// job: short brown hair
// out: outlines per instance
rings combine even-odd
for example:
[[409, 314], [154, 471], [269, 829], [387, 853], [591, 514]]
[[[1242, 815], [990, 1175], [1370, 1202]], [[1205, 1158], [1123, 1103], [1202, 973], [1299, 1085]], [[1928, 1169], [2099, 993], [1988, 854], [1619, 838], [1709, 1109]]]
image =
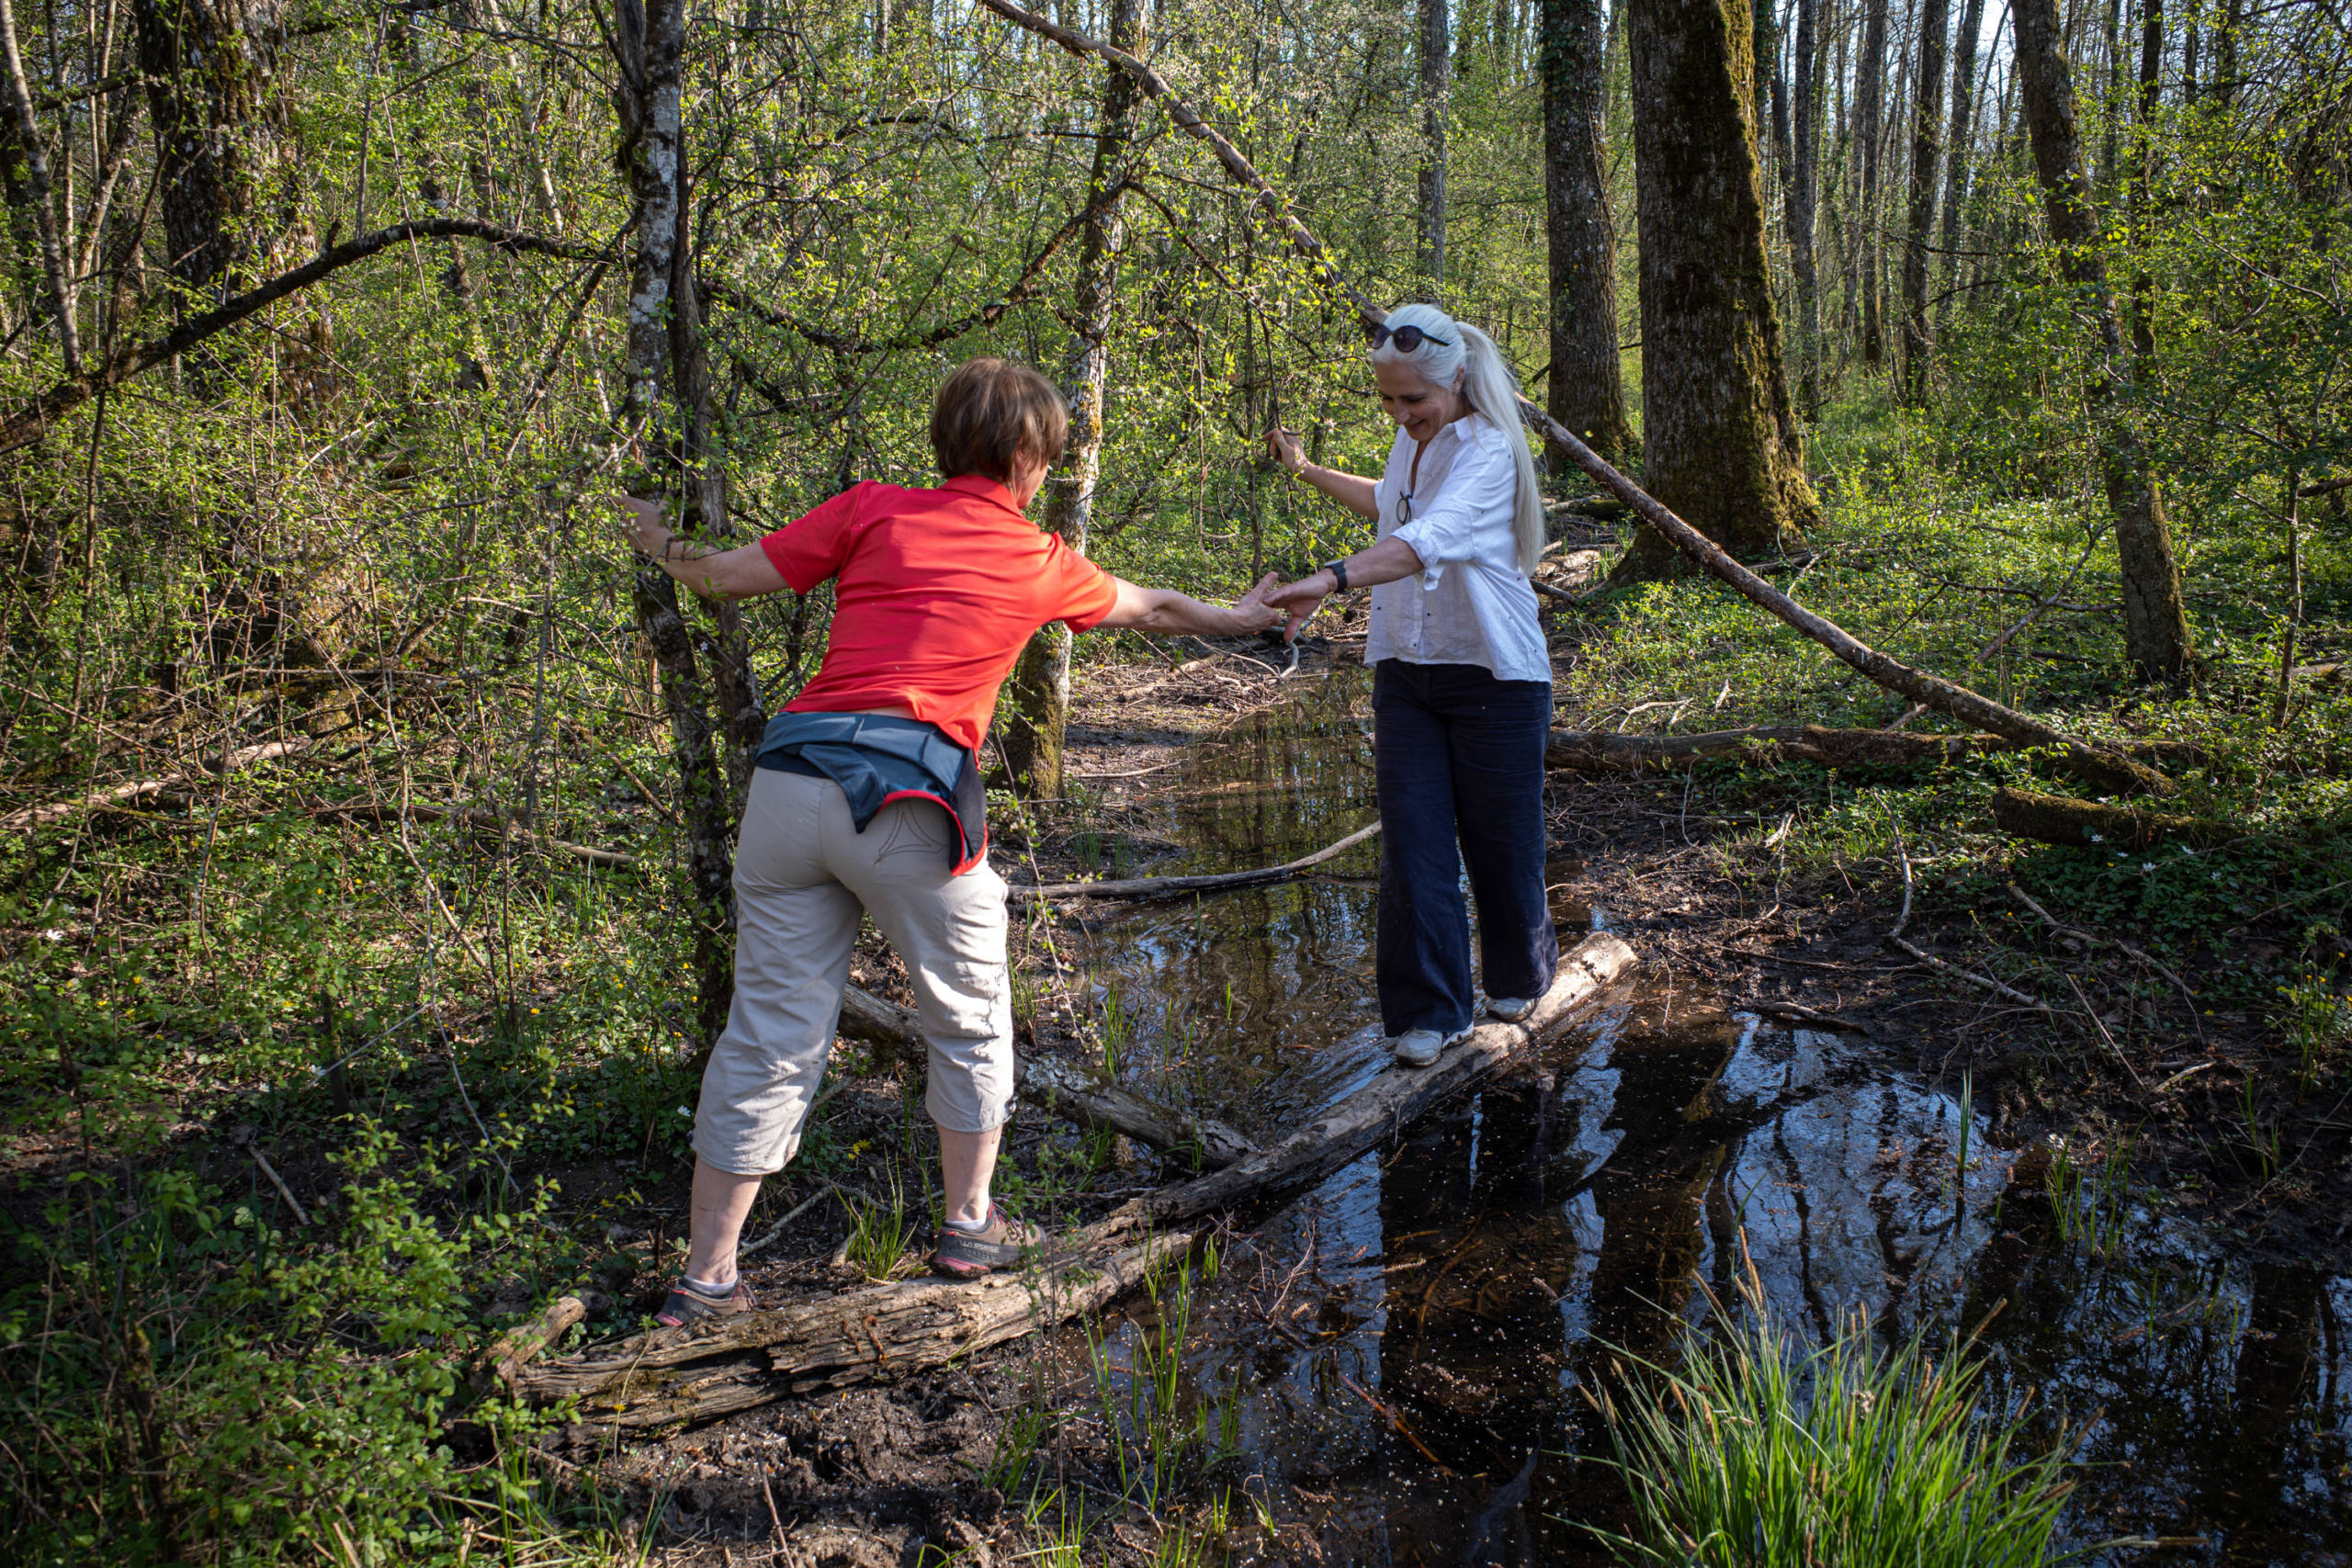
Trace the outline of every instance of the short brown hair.
[[1020, 456], [1052, 463], [1061, 457], [1067, 440], [1069, 414], [1062, 394], [1045, 376], [1024, 363], [987, 355], [970, 360], [953, 372], [938, 389], [931, 423], [931, 436], [938, 466], [944, 479], [976, 473], [1011, 485]]

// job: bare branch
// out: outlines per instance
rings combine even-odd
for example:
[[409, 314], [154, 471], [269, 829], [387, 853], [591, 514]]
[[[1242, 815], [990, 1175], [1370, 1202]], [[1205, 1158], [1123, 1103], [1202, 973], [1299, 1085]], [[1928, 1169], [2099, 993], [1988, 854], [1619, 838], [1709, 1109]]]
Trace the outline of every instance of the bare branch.
[[579, 245], [469, 219], [447, 218], [402, 222], [326, 250], [310, 262], [185, 322], [166, 335], [126, 349], [97, 367], [69, 377], [32, 401], [0, 418], [0, 455], [40, 442], [58, 418], [106, 389], [115, 388], [171, 359], [262, 310], [389, 247], [416, 238], [476, 238], [510, 252], [595, 262], [610, 256], [610, 247]]

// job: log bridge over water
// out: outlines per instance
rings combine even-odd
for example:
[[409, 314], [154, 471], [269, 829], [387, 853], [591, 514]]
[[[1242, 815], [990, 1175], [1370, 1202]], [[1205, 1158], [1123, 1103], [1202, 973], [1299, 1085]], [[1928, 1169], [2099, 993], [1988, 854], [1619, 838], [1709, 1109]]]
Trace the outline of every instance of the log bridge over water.
[[[1187, 1144], [1220, 1168], [1143, 1195], [1051, 1244], [1034, 1269], [965, 1283], [928, 1280], [877, 1284], [600, 1344], [534, 1367], [528, 1359], [585, 1315], [577, 1297], [561, 1297], [540, 1321], [493, 1348], [487, 1370], [530, 1404], [576, 1400], [580, 1423], [599, 1432], [641, 1431], [704, 1421], [778, 1399], [924, 1369], [1046, 1329], [1108, 1303], [1142, 1282], [1148, 1272], [1189, 1254], [1218, 1214], [1295, 1191], [1338, 1170], [1417, 1119], [1463, 1095], [1590, 1016], [1596, 1005], [1639, 966], [1634, 951], [1614, 935], [1594, 934], [1564, 956], [1555, 983], [1521, 1023], [1485, 1022], [1427, 1069], [1390, 1068], [1332, 1104], [1281, 1142], [1258, 1149], [1217, 1124], [1183, 1123], [1116, 1090], [1085, 1084], [1065, 1069], [1030, 1069], [1031, 1094], [1144, 1137]], [[867, 998], [846, 1010], [845, 1032], [904, 1027], [888, 1005]], [[1156, 1118], [1148, 1132], [1117, 1120], [1136, 1115]]]

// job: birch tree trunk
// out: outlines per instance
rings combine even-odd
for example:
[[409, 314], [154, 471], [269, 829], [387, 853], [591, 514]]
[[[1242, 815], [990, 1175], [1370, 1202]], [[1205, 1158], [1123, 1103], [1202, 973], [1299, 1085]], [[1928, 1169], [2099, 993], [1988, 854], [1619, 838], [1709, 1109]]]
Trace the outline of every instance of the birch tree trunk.
[[1633, 446], [1622, 386], [1613, 222], [1605, 183], [1605, 23], [1600, 0], [1544, 0], [1542, 53], [1550, 302], [1547, 411], [1611, 463], [1623, 463]]
[[[1118, 186], [1125, 176], [1124, 160], [1134, 133], [1140, 94], [1128, 73], [1114, 70], [1105, 74], [1098, 136], [1088, 186], [1089, 215], [1082, 234], [1072, 313], [1073, 336], [1067, 383], [1070, 403], [1069, 447], [1063, 468], [1048, 482], [1044, 526], [1081, 555], [1086, 551], [1100, 469], [1110, 334], [1124, 239], [1124, 220]], [[1071, 633], [1058, 621], [1040, 629], [1026, 646], [1010, 683], [1010, 717], [1000, 733], [1012, 779], [1038, 795], [1062, 794], [1065, 737], [1069, 713]], [[1109, 40], [1112, 46], [1140, 57], [1147, 48], [1144, 0], [1113, 0]]]
[[1933, 332], [1928, 311], [1929, 247], [1933, 230], [1942, 118], [1947, 0], [1922, 0], [1919, 20], [1918, 71], [1913, 99], [1914, 130], [1903, 280], [1904, 305], [1902, 376], [1905, 400], [1914, 407], [1924, 407], [1928, 397]]
[[1422, 107], [1423, 151], [1418, 176], [1419, 247], [1417, 265], [1426, 299], [1437, 299], [1444, 279], [1447, 164], [1447, 99], [1449, 85], [1449, 0], [1419, 0], [1419, 84]]
[[[683, 531], [708, 530], [725, 505], [723, 480], [707, 459], [707, 384], [675, 386], [676, 334], [698, 330], [684, 220], [683, 107], [684, 0], [618, 0], [614, 38], [619, 73], [615, 93], [622, 139], [619, 158], [636, 212], [628, 307], [623, 423], [651, 466], [684, 491]], [[711, 717], [710, 692], [675, 581], [650, 563], [638, 564], [631, 589], [639, 626], [653, 656], [679, 774], [693, 898], [695, 1047], [705, 1053], [724, 1027], [732, 992], [731, 855], [736, 813], [718, 728]], [[675, 389], [684, 409], [683, 439], [673, 443], [662, 429], [664, 393]], [[714, 667], [723, 671], [730, 655], [715, 651]]]
[[2084, 374], [2086, 400], [2092, 412], [2102, 478], [2116, 527], [2127, 656], [2135, 673], [2143, 680], [2179, 678], [2187, 670], [2190, 638], [2165, 510], [2143, 439], [2128, 407], [2131, 384], [2124, 338], [2109, 285], [2098, 220], [2084, 171], [2072, 77], [2060, 48], [2055, 0], [2012, 0], [2017, 62], [2028, 126], [2059, 272], [2081, 295], [2093, 321]]
[[[1758, 557], [1791, 545], [1817, 511], [1804, 468], [1802, 431], [1788, 397], [1765, 241], [1750, 83], [1753, 74], [1748, 0], [1627, 0], [1633, 97], [1645, 110], [1634, 116], [1638, 204], [1645, 468], [1650, 491], [1660, 502], [1736, 556]], [[1652, 531], [1642, 532], [1617, 570], [1621, 581], [1688, 570], [1676, 551]]]

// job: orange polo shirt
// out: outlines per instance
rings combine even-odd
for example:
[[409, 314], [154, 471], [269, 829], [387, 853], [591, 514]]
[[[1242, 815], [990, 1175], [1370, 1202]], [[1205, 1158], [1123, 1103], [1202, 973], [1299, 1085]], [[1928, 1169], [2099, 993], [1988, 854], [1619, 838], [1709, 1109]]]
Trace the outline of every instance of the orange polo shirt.
[[836, 579], [836, 608], [820, 671], [786, 707], [787, 712], [839, 712], [899, 705], [976, 752], [995, 708], [999, 690], [1032, 634], [1053, 620], [1084, 632], [1108, 615], [1116, 599], [1113, 577], [1026, 519], [1002, 484], [982, 476], [966, 474], [930, 491], [861, 482], [760, 542], [770, 560], [796, 592], [806, 593], [829, 578]]

